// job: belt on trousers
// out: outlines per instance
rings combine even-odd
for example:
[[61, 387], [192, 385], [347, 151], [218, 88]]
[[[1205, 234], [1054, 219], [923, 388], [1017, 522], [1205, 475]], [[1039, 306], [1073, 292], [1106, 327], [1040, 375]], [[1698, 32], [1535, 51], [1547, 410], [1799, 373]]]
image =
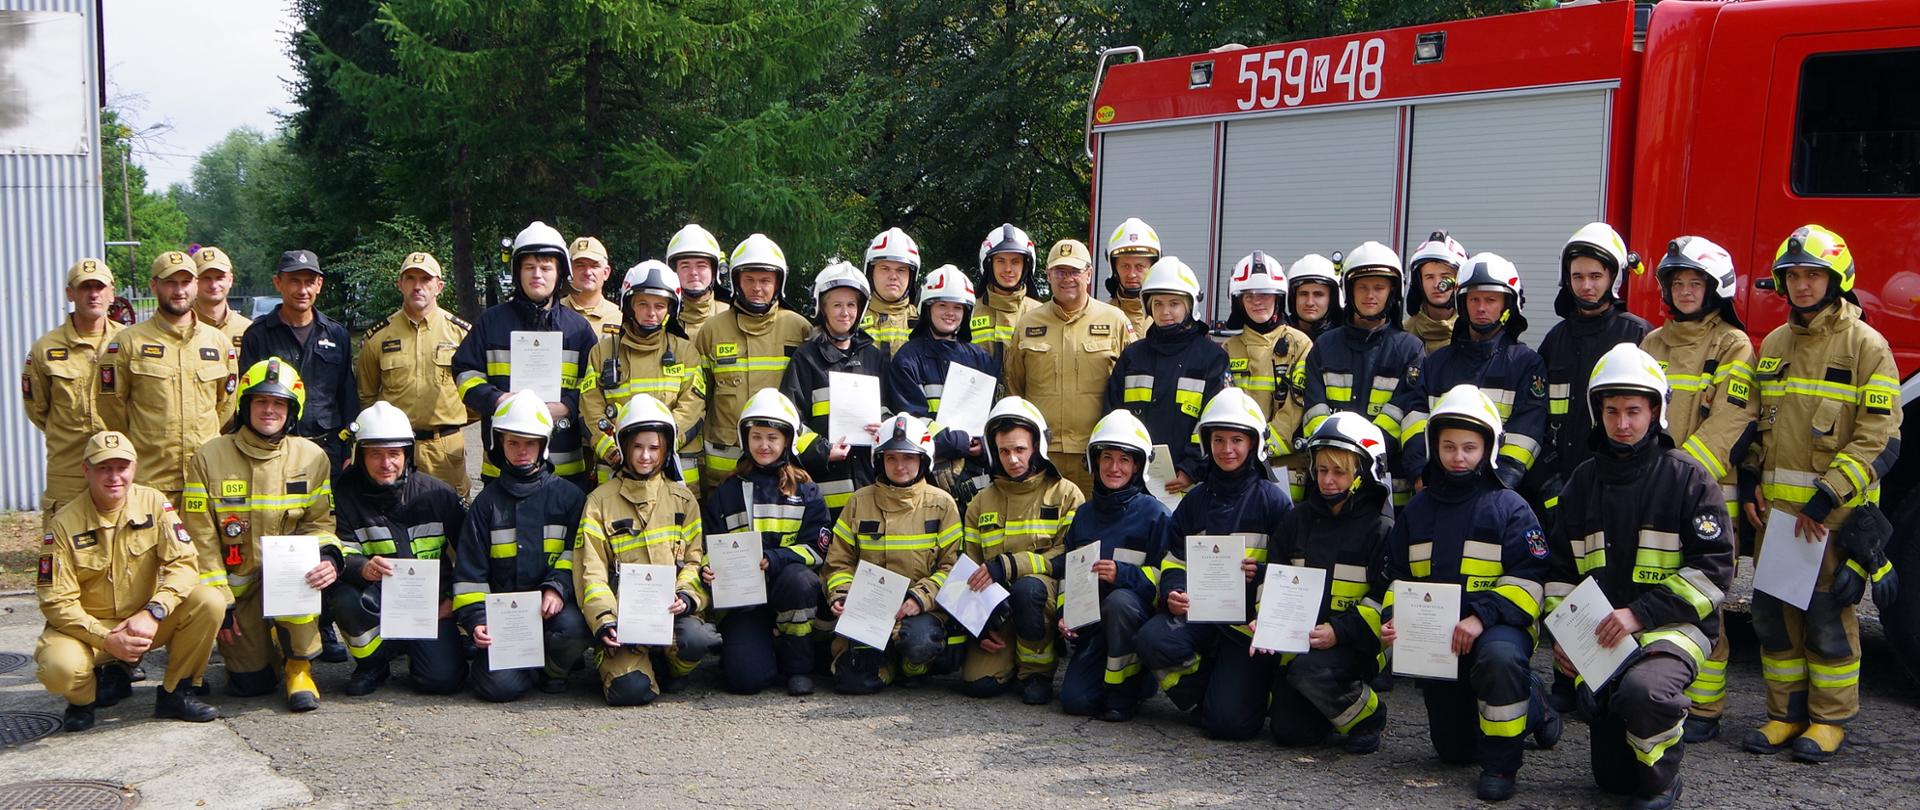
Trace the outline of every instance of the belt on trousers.
[[416, 440], [430, 440], [437, 439], [452, 435], [460, 432], [464, 428], [461, 426], [452, 426], [434, 429], [415, 430], [415, 436]]

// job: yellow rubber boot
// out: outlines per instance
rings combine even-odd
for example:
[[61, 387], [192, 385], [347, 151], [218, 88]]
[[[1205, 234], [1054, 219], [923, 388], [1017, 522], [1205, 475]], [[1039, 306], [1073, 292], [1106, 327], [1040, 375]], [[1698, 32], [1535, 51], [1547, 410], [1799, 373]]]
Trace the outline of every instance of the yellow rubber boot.
[[1787, 745], [1807, 731], [1808, 723], [1792, 723], [1776, 720], [1770, 720], [1759, 728], [1749, 732], [1743, 740], [1743, 747], [1750, 752], [1762, 754], [1773, 754], [1785, 749]]
[[319, 703], [317, 686], [311, 676], [309, 660], [287, 659], [284, 670], [285, 685], [288, 707], [295, 712], [307, 712], [318, 708]]
[[1845, 730], [1840, 726], [1823, 723], [1813, 723], [1801, 736], [1791, 742], [1792, 758], [1802, 762], [1819, 763], [1828, 761], [1839, 751], [1845, 739]]

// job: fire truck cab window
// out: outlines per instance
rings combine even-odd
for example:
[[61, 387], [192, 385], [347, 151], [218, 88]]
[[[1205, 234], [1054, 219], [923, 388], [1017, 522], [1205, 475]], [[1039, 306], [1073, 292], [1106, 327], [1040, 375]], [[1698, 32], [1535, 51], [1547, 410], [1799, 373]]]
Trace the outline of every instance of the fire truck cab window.
[[1920, 49], [1815, 55], [1805, 61], [1801, 73], [1792, 169], [1792, 186], [1802, 196], [1920, 196], [1920, 81]]

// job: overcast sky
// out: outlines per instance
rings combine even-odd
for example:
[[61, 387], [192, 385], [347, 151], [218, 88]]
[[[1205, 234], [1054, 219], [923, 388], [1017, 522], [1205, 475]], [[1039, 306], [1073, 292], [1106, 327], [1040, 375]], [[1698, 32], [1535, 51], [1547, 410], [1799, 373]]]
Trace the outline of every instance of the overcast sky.
[[194, 157], [238, 126], [251, 126], [270, 134], [279, 125], [275, 113], [291, 111], [292, 101], [286, 81], [293, 73], [286, 40], [295, 23], [284, 0], [195, 0], [189, 3], [148, 0], [104, 0], [105, 60], [110, 104], [137, 95], [131, 123], [137, 127], [168, 125], [170, 130], [142, 140], [134, 161], [148, 169], [150, 190], [161, 191], [174, 182], [189, 182]]

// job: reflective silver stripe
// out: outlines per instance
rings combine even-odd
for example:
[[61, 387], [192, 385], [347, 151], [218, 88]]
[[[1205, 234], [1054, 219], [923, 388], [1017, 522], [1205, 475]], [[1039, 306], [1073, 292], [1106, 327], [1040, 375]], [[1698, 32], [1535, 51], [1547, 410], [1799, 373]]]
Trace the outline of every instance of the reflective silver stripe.
[[1508, 575], [1504, 575], [1498, 578], [1495, 583], [1495, 587], [1504, 586], [1513, 586], [1518, 587], [1527, 592], [1538, 606], [1542, 602], [1544, 597], [1543, 588], [1541, 584], [1532, 580]]
[[1484, 388], [1479, 389], [1485, 394], [1497, 405], [1505, 405], [1510, 408], [1513, 404], [1516, 397], [1515, 392], [1506, 389]]
[[1429, 420], [1429, 411], [1425, 411], [1415, 410], [1410, 412], [1402, 419], [1401, 424], [1403, 432], [1412, 430], [1415, 425]]
[[1433, 547], [1433, 542], [1422, 542], [1413, 544], [1409, 548], [1409, 558], [1410, 562], [1417, 562], [1430, 561], [1432, 557]]
[[1392, 391], [1397, 385], [1400, 378], [1396, 377], [1375, 376], [1372, 380], [1372, 390], [1377, 391]]
[[1716, 608], [1724, 602], [1724, 592], [1701, 571], [1692, 567], [1683, 567], [1676, 573], [1684, 580], [1690, 584], [1710, 601]]
[[855, 489], [850, 479], [848, 480], [824, 481], [816, 482], [816, 486], [823, 496], [834, 494], [851, 494]]
[[1508, 445], [1522, 449], [1529, 453], [1537, 456], [1540, 450], [1540, 445], [1535, 439], [1516, 433], [1508, 432], [1503, 434], [1503, 442]]
[[802, 519], [805, 513], [805, 505], [755, 504], [753, 508], [756, 518], [769, 518]]
[[1351, 388], [1353, 376], [1349, 373], [1339, 373], [1328, 371], [1323, 373], [1323, 385], [1330, 387], [1344, 387]]
[[511, 360], [511, 354], [510, 350], [504, 349], [490, 349], [485, 352], [486, 362], [491, 363], [510, 364]]
[[[831, 391], [830, 387], [815, 388], [810, 392], [810, 396], [813, 403], [818, 404], [831, 403]], [[801, 418], [805, 419], [808, 415], [803, 413]]]
[[429, 522], [413, 526], [408, 529], [409, 536], [415, 539], [443, 535], [445, 534], [444, 524], [440, 522]]
[[930, 400], [942, 398], [944, 391], [944, 383], [928, 383], [921, 386], [922, 394], [924, 398]]
[[485, 380], [487, 376], [483, 371], [462, 371], [457, 378], [457, 384], [464, 387], [466, 383], [475, 380]]
[[1549, 386], [1549, 394], [1551, 398], [1558, 399], [1568, 399], [1571, 395], [1571, 388], [1569, 384], [1553, 384]]
[[741, 459], [745, 450], [740, 446], [729, 446], [718, 443], [708, 438], [704, 443], [704, 450], [707, 455], [721, 458], [734, 459]]
[[1527, 699], [1513, 703], [1498, 705], [1489, 704], [1484, 701], [1478, 701], [1479, 714], [1482, 718], [1491, 722], [1506, 722], [1522, 718], [1527, 715], [1529, 705]]
[[1467, 558], [1495, 562], [1503, 561], [1503, 554], [1501, 546], [1491, 542], [1469, 540], [1464, 543], [1462, 547], [1463, 558]]
[[1303, 417], [1306, 422], [1310, 422], [1317, 418], [1329, 416], [1333, 412], [1333, 408], [1324, 402], [1311, 407], [1305, 412]]
[[1649, 529], [1642, 529], [1639, 533], [1638, 541], [1639, 547], [1667, 551], [1679, 551], [1683, 548], [1678, 533], [1657, 531]]
[[1729, 504], [1738, 504], [1738, 489], [1736, 485], [1721, 484], [1720, 487], [1724, 500]]
[[1544, 587], [1544, 593], [1549, 598], [1563, 598], [1569, 595], [1575, 587], [1572, 583], [1556, 582], [1547, 582]]
[[569, 527], [557, 524], [545, 524], [542, 529], [544, 539], [564, 539], [568, 532]]
[[230, 589], [252, 584], [260, 579], [260, 573], [258, 571], [248, 574], [232, 574], [231, 572], [228, 576], [228, 582]]
[[1355, 701], [1330, 721], [1335, 728], [1351, 726], [1374, 699], [1372, 691], [1366, 684], [1361, 684], [1362, 691]]
[[364, 633], [359, 635], [346, 635], [345, 640], [348, 645], [355, 648], [364, 648], [380, 637], [378, 624]]
[[1117, 562], [1122, 562], [1144, 567], [1146, 560], [1146, 552], [1127, 548], [1120, 548], [1113, 552], [1112, 559]]
[[584, 458], [583, 451], [578, 450], [567, 452], [555, 452], [550, 454], [550, 459], [556, 467], [572, 462], [579, 462]]
[[1391, 404], [1382, 404], [1379, 414], [1384, 415], [1397, 424], [1403, 421], [1404, 413], [1399, 407]]
[[1336, 580], [1363, 583], [1368, 579], [1366, 567], [1355, 565], [1336, 563], [1333, 573]]
[[1176, 385], [1179, 390], [1198, 393], [1204, 393], [1206, 382], [1202, 379], [1182, 377], [1177, 379]]
[[1574, 538], [1570, 540], [1570, 545], [1574, 558], [1581, 558], [1594, 551], [1604, 548], [1605, 544], [1604, 532], [1596, 531], [1582, 538]]
[[1127, 375], [1123, 380], [1125, 388], [1141, 388], [1152, 389], [1155, 379], [1152, 375]]
[[383, 526], [368, 526], [353, 530], [353, 535], [362, 542], [378, 540], [390, 540], [394, 538], [390, 528]]
[[485, 582], [454, 582], [452, 589], [452, 594], [487, 594], [491, 593], [489, 584]]
[[512, 527], [489, 530], [489, 539], [492, 544], [517, 543], [517, 529]]
[[1651, 753], [1657, 748], [1679, 738], [1684, 732], [1684, 720], [1672, 727], [1648, 738], [1637, 737], [1629, 731], [1624, 734], [1630, 745], [1639, 751], [1647, 753]]
[[1248, 532], [1235, 532], [1232, 536], [1241, 538], [1249, 551], [1257, 549], [1264, 550], [1269, 547], [1269, 537], [1266, 533]]
[[746, 512], [734, 512], [723, 517], [721, 522], [724, 529], [728, 532], [733, 532], [746, 528], [750, 522], [750, 518]]

